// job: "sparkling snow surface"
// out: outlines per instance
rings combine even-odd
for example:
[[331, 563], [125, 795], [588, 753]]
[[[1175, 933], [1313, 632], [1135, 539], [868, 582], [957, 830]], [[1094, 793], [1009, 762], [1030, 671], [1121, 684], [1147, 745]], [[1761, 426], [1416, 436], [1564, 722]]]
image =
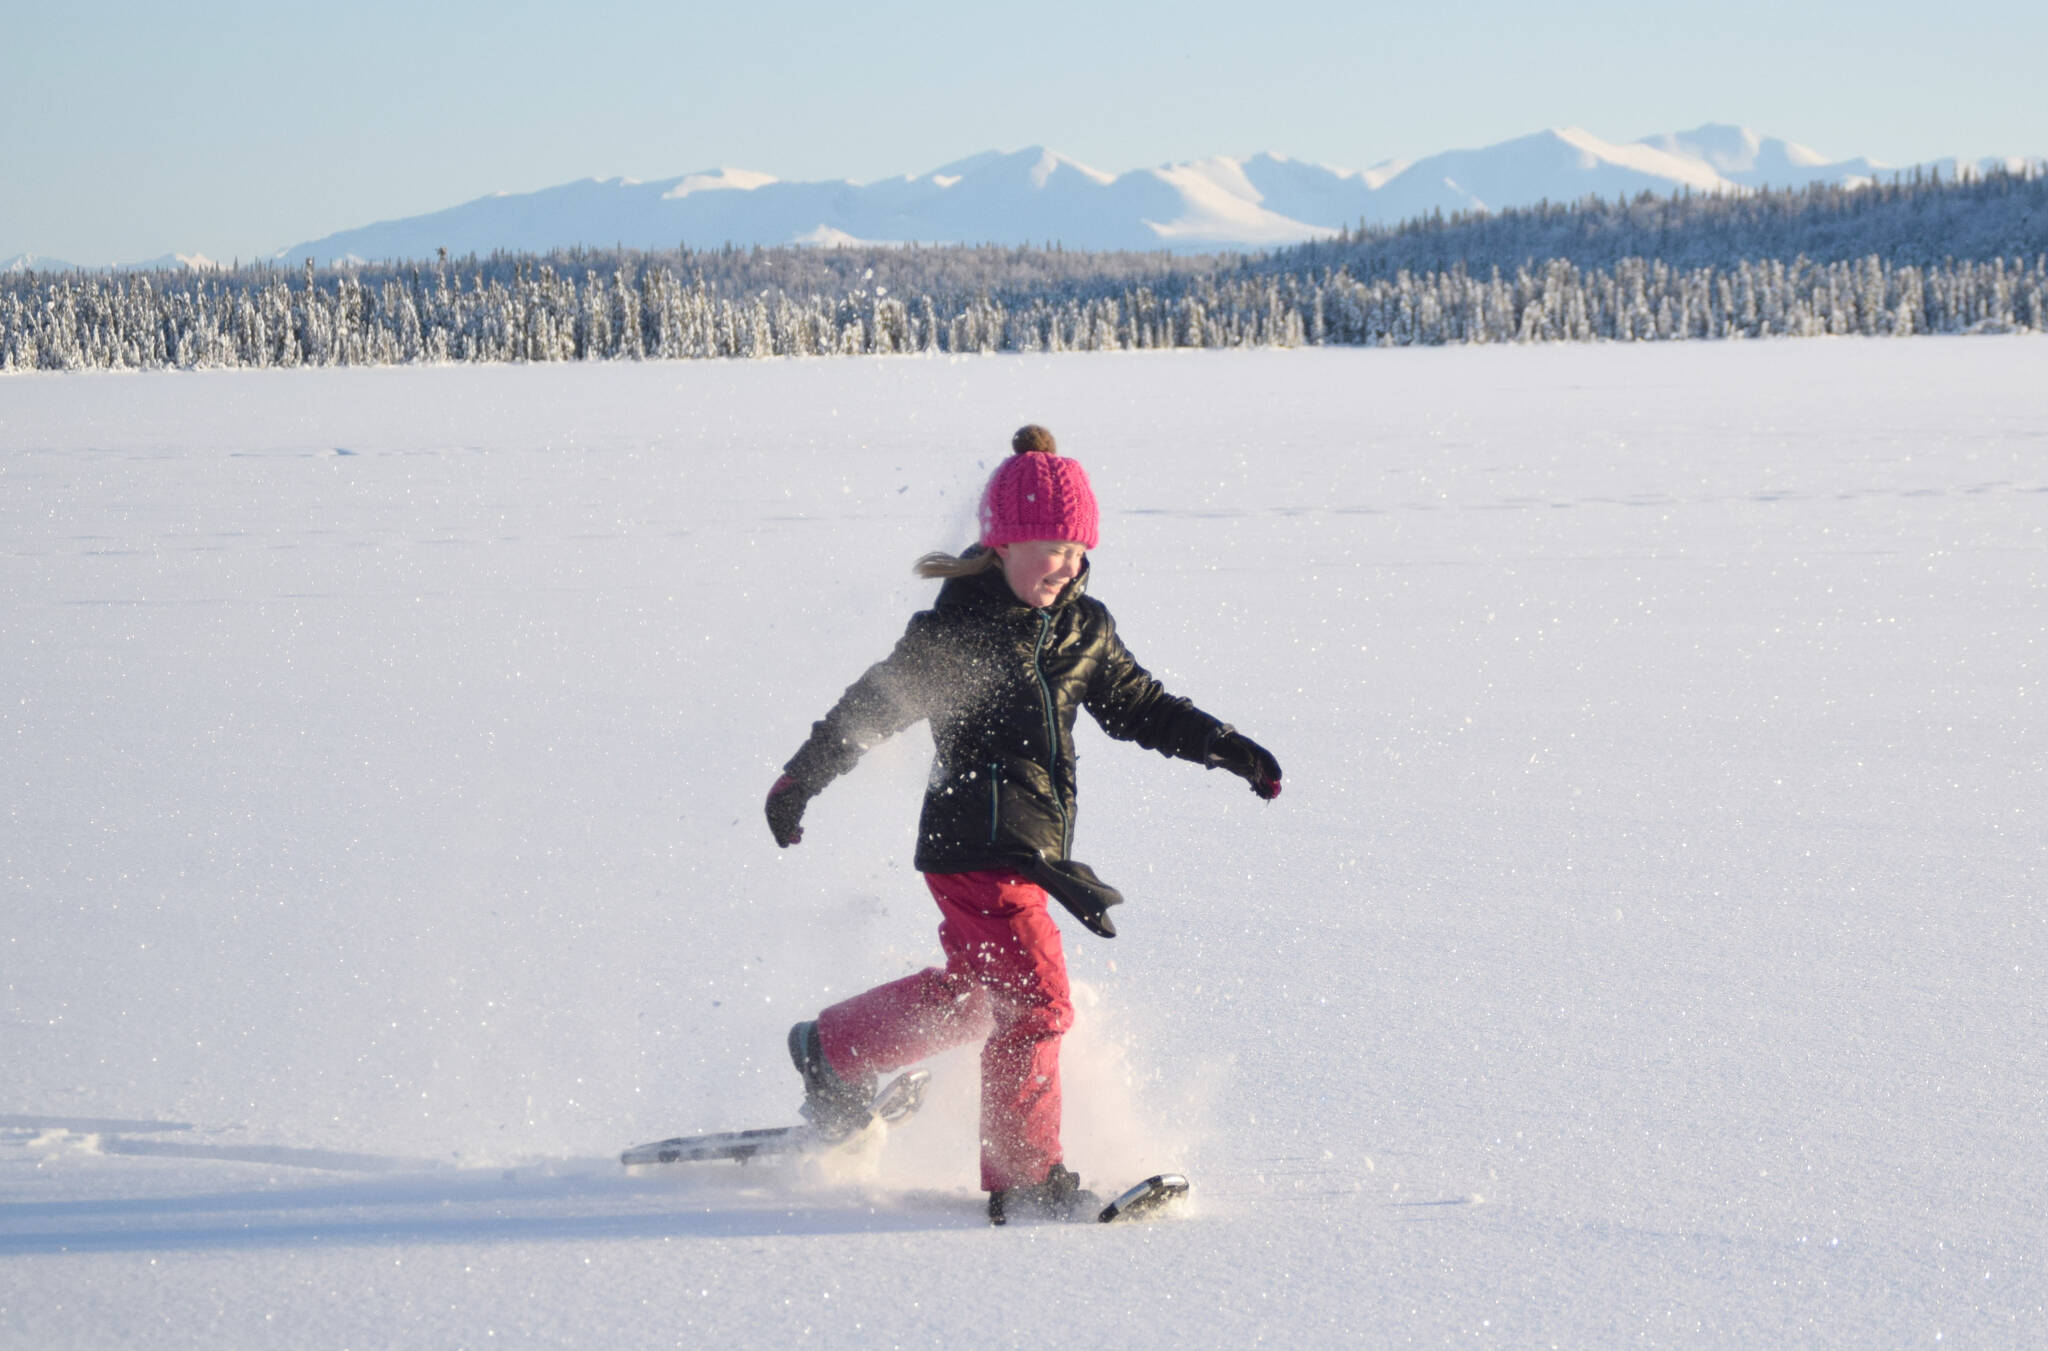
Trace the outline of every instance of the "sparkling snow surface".
[[[1768, 1345], [2048, 1345], [2048, 341], [2016, 338], [25, 377], [0, 380], [0, 1085], [0, 1346], [17, 1347]], [[1281, 799], [1084, 730], [1078, 854], [1127, 893], [1114, 943], [1067, 930], [1082, 1017], [1068, 1053], [1068, 1160], [1106, 1189], [1166, 1167], [1194, 1178], [1184, 1215], [1138, 1228], [984, 1226], [974, 1185], [973, 1058], [940, 1059], [933, 1103], [878, 1150], [808, 1167], [706, 1165], [627, 1176], [615, 1151], [663, 1135], [791, 1120], [790, 1022], [934, 956], [934, 912], [908, 862], [929, 740], [916, 728], [818, 799], [800, 848], [774, 849], [759, 804], [783, 759], [931, 592], [907, 568], [924, 549], [965, 544], [978, 481], [1023, 420], [1044, 421], [1092, 471], [1106, 514], [1093, 585], [1157, 675], [1274, 749], [1287, 771]]]

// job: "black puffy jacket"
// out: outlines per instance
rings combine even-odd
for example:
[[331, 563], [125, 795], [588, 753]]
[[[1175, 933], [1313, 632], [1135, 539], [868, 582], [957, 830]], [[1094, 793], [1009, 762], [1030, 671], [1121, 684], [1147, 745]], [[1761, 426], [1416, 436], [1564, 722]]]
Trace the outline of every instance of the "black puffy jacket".
[[852, 684], [784, 768], [813, 793], [850, 769], [865, 751], [922, 718], [930, 720], [936, 756], [921, 816], [914, 864], [920, 871], [945, 873], [999, 868], [1038, 858], [1069, 858], [1075, 820], [1076, 784], [1073, 731], [1077, 710], [1084, 706], [1110, 736], [1200, 764], [1218, 721], [1185, 699], [1171, 695], [1137, 662], [1119, 638], [1106, 606], [1085, 594], [1086, 567], [1049, 607], [1034, 610], [1015, 597], [999, 568], [945, 582], [932, 609], [915, 614], [893, 652]]

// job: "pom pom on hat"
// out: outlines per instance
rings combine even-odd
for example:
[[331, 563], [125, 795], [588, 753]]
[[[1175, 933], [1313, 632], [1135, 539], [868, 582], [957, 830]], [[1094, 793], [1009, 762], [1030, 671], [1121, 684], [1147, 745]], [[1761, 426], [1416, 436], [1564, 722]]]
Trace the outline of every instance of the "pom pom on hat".
[[1033, 453], [1058, 455], [1056, 441], [1050, 430], [1038, 424], [1028, 424], [1015, 431], [1011, 442], [1013, 453], [1018, 455]]
[[995, 469], [984, 492], [980, 512], [983, 545], [990, 548], [1030, 540], [1073, 541], [1092, 551], [1099, 542], [1099, 509], [1086, 473], [1079, 461], [1059, 455], [1052, 432], [1033, 423], [1020, 428], [1012, 437], [1013, 455]]

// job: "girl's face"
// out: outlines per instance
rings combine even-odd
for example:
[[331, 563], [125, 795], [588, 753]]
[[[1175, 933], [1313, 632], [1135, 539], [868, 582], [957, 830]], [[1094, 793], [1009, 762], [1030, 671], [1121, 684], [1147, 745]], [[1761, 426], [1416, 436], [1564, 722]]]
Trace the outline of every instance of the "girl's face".
[[1076, 541], [1034, 540], [996, 547], [1006, 580], [1015, 595], [1029, 607], [1041, 609], [1049, 606], [1080, 571], [1086, 558], [1086, 548]]

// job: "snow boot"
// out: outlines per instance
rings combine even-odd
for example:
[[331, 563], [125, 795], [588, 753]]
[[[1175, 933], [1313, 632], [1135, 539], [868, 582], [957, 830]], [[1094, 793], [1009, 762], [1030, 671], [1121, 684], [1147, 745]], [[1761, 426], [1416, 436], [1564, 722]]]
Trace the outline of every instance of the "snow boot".
[[993, 1191], [989, 1194], [988, 1211], [990, 1223], [998, 1226], [1006, 1224], [1011, 1215], [1028, 1215], [1059, 1220], [1080, 1220], [1092, 1218], [1101, 1208], [1101, 1200], [1095, 1193], [1082, 1189], [1079, 1177], [1059, 1162], [1051, 1166], [1043, 1182], [1033, 1185]]
[[805, 1082], [805, 1099], [799, 1111], [829, 1139], [842, 1139], [867, 1126], [872, 1118], [871, 1103], [877, 1087], [877, 1076], [869, 1071], [848, 1082], [835, 1071], [823, 1053], [817, 1021], [799, 1022], [791, 1028], [787, 1039], [790, 1058]]

